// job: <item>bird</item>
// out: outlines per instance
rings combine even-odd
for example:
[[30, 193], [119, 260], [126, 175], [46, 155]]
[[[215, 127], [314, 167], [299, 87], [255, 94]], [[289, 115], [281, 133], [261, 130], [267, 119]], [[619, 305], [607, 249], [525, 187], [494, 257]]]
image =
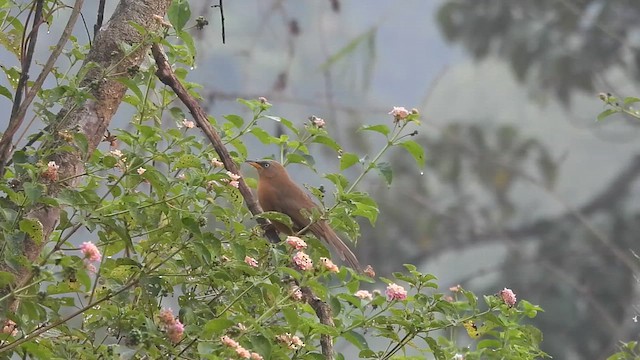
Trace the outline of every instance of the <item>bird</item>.
[[359, 261], [350, 249], [340, 238], [324, 219], [319, 219], [310, 225], [310, 220], [308, 216], [314, 208], [320, 210], [319, 206], [312, 200], [308, 194], [291, 179], [284, 166], [275, 160], [246, 160], [248, 164], [257, 169], [259, 176], [257, 190], [259, 205], [266, 211], [278, 212], [289, 216], [293, 224], [293, 230], [281, 222], [271, 221], [278, 231], [291, 236], [302, 229], [308, 228], [315, 236], [324, 240], [335, 250], [342, 260], [347, 262], [352, 269], [362, 271]]

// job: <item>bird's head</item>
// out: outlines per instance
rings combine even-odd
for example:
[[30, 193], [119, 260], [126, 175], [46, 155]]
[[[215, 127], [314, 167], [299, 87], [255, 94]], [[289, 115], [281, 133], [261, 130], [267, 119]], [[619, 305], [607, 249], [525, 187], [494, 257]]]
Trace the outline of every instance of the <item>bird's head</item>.
[[288, 175], [284, 167], [278, 162], [274, 160], [249, 160], [245, 161], [253, 167], [257, 169], [260, 178], [276, 178], [284, 176], [288, 178]]

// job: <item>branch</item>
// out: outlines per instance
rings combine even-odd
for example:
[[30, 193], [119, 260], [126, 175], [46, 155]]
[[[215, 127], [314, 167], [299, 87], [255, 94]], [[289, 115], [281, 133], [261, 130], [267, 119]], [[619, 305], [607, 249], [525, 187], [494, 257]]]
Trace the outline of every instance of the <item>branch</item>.
[[[328, 326], [335, 327], [332, 314], [331, 308], [317, 296], [312, 291], [309, 287], [300, 287], [305, 300], [314, 310], [321, 323]], [[333, 342], [331, 336], [327, 334], [322, 334], [320, 342], [323, 354], [326, 360], [333, 360], [335, 356], [333, 349]]]
[[94, 38], [97, 36], [98, 32], [101, 28], [103, 23], [104, 16], [104, 12], [106, 0], [100, 0], [98, 7], [97, 18], [96, 24], [94, 26]]
[[[202, 130], [211, 143], [227, 170], [235, 174], [240, 174], [239, 169], [237, 165], [230, 155], [218, 133], [209, 122], [207, 115], [198, 103], [188, 92], [176, 76], [171, 68], [163, 49], [157, 43], [152, 45], [152, 52], [158, 68], [156, 74], [160, 81], [171, 88], [192, 114], [196, 123]], [[243, 178], [239, 178], [239, 190], [252, 214], [255, 216], [263, 212]], [[278, 234], [272, 224], [265, 219], [257, 217], [257, 221], [265, 231], [266, 236], [270, 242], [275, 243], [280, 241]]]

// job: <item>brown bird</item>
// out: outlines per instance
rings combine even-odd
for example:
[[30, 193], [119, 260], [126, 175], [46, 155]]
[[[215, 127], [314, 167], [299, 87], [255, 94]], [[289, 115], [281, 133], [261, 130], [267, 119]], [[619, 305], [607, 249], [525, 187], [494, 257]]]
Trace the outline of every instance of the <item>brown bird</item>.
[[246, 162], [257, 169], [259, 175], [258, 186], [258, 199], [263, 210], [279, 212], [285, 214], [291, 218], [294, 228], [292, 230], [286, 225], [276, 221], [272, 221], [278, 231], [290, 235], [307, 227], [317, 237], [323, 239], [334, 248], [342, 260], [347, 262], [354, 270], [361, 271], [360, 265], [355, 255], [337, 235], [325, 220], [319, 219], [309, 226], [310, 220], [308, 216], [314, 208], [319, 209], [318, 205], [295, 183], [291, 179], [283, 166], [275, 160], [269, 160], [255, 161], [251, 160]]

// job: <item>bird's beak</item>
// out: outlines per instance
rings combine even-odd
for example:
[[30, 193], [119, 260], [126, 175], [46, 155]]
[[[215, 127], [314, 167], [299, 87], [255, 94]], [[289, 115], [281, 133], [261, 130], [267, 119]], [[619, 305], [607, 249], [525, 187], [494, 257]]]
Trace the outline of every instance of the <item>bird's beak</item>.
[[261, 168], [260, 164], [256, 161], [252, 160], [246, 160], [245, 162], [247, 163], [253, 167], [257, 169], [259, 169]]

